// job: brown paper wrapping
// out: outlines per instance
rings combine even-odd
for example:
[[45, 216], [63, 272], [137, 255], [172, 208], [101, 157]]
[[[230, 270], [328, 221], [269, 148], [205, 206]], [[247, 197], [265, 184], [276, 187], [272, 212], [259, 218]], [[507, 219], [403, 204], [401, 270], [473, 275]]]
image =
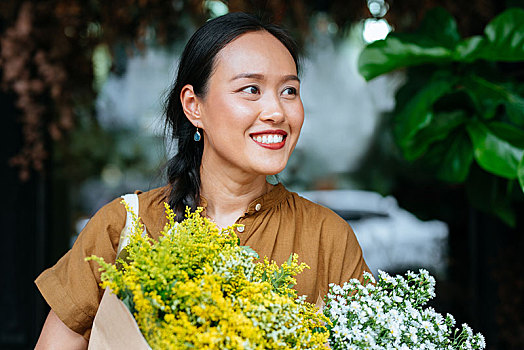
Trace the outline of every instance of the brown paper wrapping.
[[106, 289], [94, 320], [88, 350], [152, 350], [141, 333], [134, 318], [126, 306], [108, 289]]

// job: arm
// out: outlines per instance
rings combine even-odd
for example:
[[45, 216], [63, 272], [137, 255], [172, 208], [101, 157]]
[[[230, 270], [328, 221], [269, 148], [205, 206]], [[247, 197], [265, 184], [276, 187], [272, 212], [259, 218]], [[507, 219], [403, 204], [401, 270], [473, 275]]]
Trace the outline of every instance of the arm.
[[45, 349], [87, 349], [87, 342], [83, 337], [87, 338], [97, 311], [102, 294], [99, 287], [100, 277], [99, 266], [93, 262], [86, 262], [85, 257], [94, 254], [103, 257], [105, 261], [114, 262], [121, 230], [125, 222], [125, 211], [118, 198], [98, 211], [81, 232], [74, 245], [54, 266], [42, 272], [35, 282], [42, 295], [52, 310], [46, 320], [36, 347], [38, 350]]
[[82, 350], [87, 349], [88, 343], [84, 337], [68, 328], [58, 317], [52, 309], [48, 315], [35, 348], [35, 350], [44, 350], [63, 349]]

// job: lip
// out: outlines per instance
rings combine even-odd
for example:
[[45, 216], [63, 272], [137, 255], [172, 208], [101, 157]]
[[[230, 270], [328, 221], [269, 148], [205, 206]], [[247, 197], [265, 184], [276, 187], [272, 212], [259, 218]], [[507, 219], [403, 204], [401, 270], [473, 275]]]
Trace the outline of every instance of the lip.
[[[269, 149], [276, 150], [281, 149], [285, 144], [287, 138], [287, 134], [288, 133], [283, 130], [266, 130], [257, 132], [250, 134], [251, 139], [257, 144], [262, 147]], [[282, 142], [277, 143], [267, 144], [256, 141], [253, 137], [254, 137], [258, 135], [262, 135], [263, 134], [273, 134], [282, 135], [284, 136]]]

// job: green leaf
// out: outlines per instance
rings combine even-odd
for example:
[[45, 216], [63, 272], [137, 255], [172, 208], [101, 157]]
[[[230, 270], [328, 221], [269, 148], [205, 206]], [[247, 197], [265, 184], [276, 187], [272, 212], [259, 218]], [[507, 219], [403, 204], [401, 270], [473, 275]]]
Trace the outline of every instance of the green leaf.
[[419, 28], [415, 34], [400, 34], [392, 33], [384, 40], [377, 41], [371, 44], [363, 50], [359, 58], [358, 67], [361, 74], [367, 81], [377, 76], [399, 68], [417, 65], [427, 63], [434, 63], [451, 61], [453, 55], [453, 51], [460, 40], [456, 22], [452, 16], [442, 8], [436, 8], [427, 12], [427, 13]]
[[504, 201], [506, 202], [501, 202], [500, 204], [494, 205], [492, 209], [495, 214], [496, 215], [509, 226], [511, 227], [515, 227], [516, 223], [516, 217], [515, 212], [511, 205], [512, 204], [508, 201]]
[[474, 36], [465, 39], [458, 43], [455, 49], [454, 56], [454, 60], [468, 62], [473, 61], [477, 59], [478, 53], [482, 51], [482, 50], [486, 44], [485, 38], [481, 36]]
[[517, 176], [517, 167], [524, 153], [523, 149], [514, 146], [510, 143], [494, 134], [486, 125], [479, 122], [472, 122], [467, 127], [468, 132], [473, 143], [474, 149], [474, 155], [477, 162], [484, 169], [496, 175], [510, 179], [515, 179]]
[[395, 117], [394, 131], [398, 142], [402, 149], [407, 149], [412, 141], [411, 139], [422, 129], [431, 123], [433, 115], [432, 110], [433, 104], [447, 92], [451, 91], [457, 79], [446, 73], [446, 72], [436, 72], [429, 82], [415, 95], [411, 99]]
[[360, 55], [358, 62], [358, 68], [360, 73], [366, 80], [370, 80], [380, 75], [399, 68], [417, 65], [427, 63], [432, 63], [447, 62], [452, 60], [454, 51], [457, 44], [460, 40], [460, 36], [457, 29], [457, 24], [454, 18], [442, 8], [436, 8], [427, 12], [416, 34], [400, 34], [392, 33], [383, 40], [376, 41], [365, 48]]
[[518, 178], [519, 183], [521, 188], [524, 194], [524, 154], [520, 162], [519, 163], [517, 172]]
[[478, 113], [486, 119], [494, 118], [496, 109], [500, 105], [505, 105], [509, 115], [512, 114], [512, 119], [518, 120], [522, 118], [524, 119], [524, 99], [505, 86], [491, 82], [477, 76], [468, 76], [463, 82], [466, 92], [472, 100], [476, 108]]
[[489, 129], [498, 137], [508, 142], [512, 145], [520, 149], [524, 149], [524, 130], [515, 127], [507, 123], [495, 121], [487, 124]]
[[457, 28], [457, 24], [454, 18], [444, 9], [439, 6], [428, 11], [425, 16], [417, 32], [426, 38], [431, 39], [435, 46], [442, 46], [447, 48], [453, 50], [461, 39], [460, 35]]
[[474, 207], [484, 212], [489, 213], [498, 217], [508, 225], [514, 227], [516, 223], [516, 216], [511, 204], [511, 197], [508, 193], [507, 180], [488, 173], [475, 166], [473, 166], [469, 177], [466, 182], [466, 190], [469, 201]]
[[446, 139], [452, 131], [464, 123], [468, 119], [464, 111], [452, 111], [454, 112], [440, 113], [432, 116], [429, 124], [423, 128], [411, 138], [407, 139], [404, 145], [404, 154], [407, 160], [413, 160], [418, 158], [425, 153], [430, 145], [438, 141]]
[[433, 46], [425, 47], [405, 36], [398, 35], [393, 33], [389, 35], [386, 39], [377, 41], [366, 47], [359, 56], [358, 65], [358, 69], [360, 73], [366, 80], [370, 80], [378, 76], [400, 68], [427, 63], [447, 62], [452, 60], [452, 51], [444, 47]]
[[524, 60], [524, 9], [513, 8], [505, 11], [493, 19], [486, 27], [484, 31], [484, 37], [482, 40], [476, 39], [469, 39], [470, 41], [464, 44], [460, 44], [456, 54], [458, 56], [463, 55], [464, 60], [483, 59], [493, 61], [506, 61], [511, 62]]
[[509, 96], [508, 101], [505, 102], [506, 112], [510, 120], [517, 125], [524, 126], [524, 98], [521, 97], [515, 94]]
[[490, 22], [486, 27], [484, 32], [487, 38], [488, 42], [485, 48], [483, 58], [488, 59], [493, 59], [505, 61], [517, 61], [524, 60], [524, 9], [514, 8], [505, 11]]
[[524, 60], [524, 9], [513, 8], [505, 11], [490, 22], [486, 27], [483, 36], [475, 36], [460, 41], [455, 22], [444, 10], [436, 10], [429, 13], [418, 32], [414, 34], [402, 34], [392, 33], [383, 40], [377, 41], [367, 46], [362, 52], [358, 61], [358, 68], [360, 73], [366, 80], [370, 80], [377, 76], [400, 68], [429, 63], [436, 64], [454, 61], [470, 62], [479, 59], [494, 61], [505, 61], [512, 62]]
[[467, 136], [464, 132], [455, 132], [450, 137], [431, 146], [423, 159], [434, 169], [436, 177], [446, 182], [458, 183], [462, 182], [467, 178], [473, 159], [473, 151], [471, 143]]
[[121, 292], [123, 294], [118, 296], [131, 313], [134, 313], [135, 311], [135, 306], [132, 293], [127, 287]]

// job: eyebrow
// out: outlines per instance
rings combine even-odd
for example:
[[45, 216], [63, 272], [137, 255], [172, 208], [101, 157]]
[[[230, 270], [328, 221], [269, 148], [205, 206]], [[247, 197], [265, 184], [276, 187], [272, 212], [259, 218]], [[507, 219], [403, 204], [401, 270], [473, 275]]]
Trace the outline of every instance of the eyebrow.
[[[264, 76], [263, 74], [255, 73], [242, 73], [233, 77], [231, 80], [232, 81], [239, 79], [247, 79], [264, 80]], [[281, 81], [285, 81], [294, 80], [300, 83], [300, 80], [297, 75], [291, 74], [290, 75], [286, 75], [282, 77]]]

